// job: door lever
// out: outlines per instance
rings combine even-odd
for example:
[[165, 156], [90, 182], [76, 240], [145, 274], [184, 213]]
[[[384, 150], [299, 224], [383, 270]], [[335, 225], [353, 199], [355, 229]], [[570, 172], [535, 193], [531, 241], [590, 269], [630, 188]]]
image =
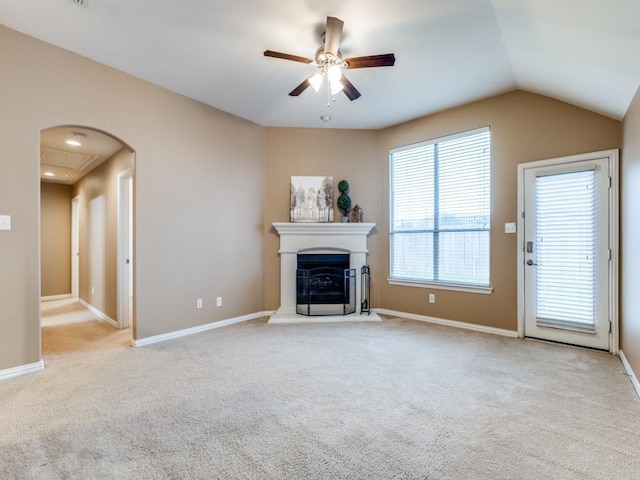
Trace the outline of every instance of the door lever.
[[534, 263], [532, 259], [528, 259], [530, 260], [527, 260], [526, 264], [530, 266], [537, 265], [539, 264], [535, 263]]

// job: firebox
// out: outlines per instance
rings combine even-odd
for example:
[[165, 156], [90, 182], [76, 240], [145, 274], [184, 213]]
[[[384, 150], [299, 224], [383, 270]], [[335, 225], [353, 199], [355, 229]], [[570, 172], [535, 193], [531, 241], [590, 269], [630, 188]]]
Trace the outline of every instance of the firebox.
[[355, 269], [350, 269], [350, 254], [297, 254], [296, 284], [296, 312], [305, 315], [347, 315], [356, 311], [355, 296], [356, 296]]

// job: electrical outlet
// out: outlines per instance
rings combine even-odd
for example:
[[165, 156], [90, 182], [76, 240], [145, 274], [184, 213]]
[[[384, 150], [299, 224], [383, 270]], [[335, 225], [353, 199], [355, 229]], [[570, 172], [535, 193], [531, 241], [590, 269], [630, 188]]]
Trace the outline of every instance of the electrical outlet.
[[435, 303], [435, 294], [429, 294], [429, 303]]
[[219, 307], [222, 306], [222, 297], [217, 297], [216, 301], [216, 305]]
[[198, 309], [202, 309], [203, 307], [203, 300], [201, 299], [197, 299], [196, 304], [196, 308]]

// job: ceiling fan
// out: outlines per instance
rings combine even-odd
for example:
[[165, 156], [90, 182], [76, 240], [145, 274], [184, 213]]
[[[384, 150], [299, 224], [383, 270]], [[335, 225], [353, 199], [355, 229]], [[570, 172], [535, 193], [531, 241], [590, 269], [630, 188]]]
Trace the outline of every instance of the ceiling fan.
[[289, 93], [290, 96], [298, 96], [310, 86], [318, 92], [326, 76], [329, 90], [333, 96], [342, 91], [352, 101], [360, 97], [360, 93], [342, 72], [342, 69], [350, 69], [389, 66], [393, 66], [395, 62], [395, 57], [393, 53], [347, 58], [343, 59], [339, 46], [344, 22], [336, 17], [327, 17], [326, 28], [324, 35], [324, 45], [320, 46], [316, 51], [314, 59], [270, 50], [264, 51], [264, 56], [299, 62], [317, 66], [319, 71], [311, 75]]

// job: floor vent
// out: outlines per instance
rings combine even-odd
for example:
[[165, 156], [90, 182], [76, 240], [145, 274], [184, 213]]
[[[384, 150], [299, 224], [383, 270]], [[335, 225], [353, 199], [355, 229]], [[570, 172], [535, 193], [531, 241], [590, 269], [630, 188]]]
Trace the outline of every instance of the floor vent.
[[86, 8], [89, 2], [89, 0], [70, 0], [75, 4], [80, 6]]

